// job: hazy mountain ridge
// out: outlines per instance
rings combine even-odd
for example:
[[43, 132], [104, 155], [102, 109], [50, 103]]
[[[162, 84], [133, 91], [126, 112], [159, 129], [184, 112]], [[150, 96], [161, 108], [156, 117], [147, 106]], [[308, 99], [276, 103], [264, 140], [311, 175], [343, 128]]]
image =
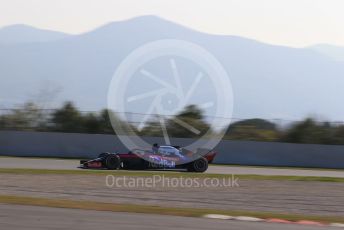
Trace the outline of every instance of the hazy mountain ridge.
[[344, 64], [336, 61], [326, 55], [309, 48], [299, 49], [265, 44], [252, 40], [235, 36], [211, 35], [195, 31], [153, 16], [147, 16], [125, 21], [111, 23], [89, 32], [83, 34], [65, 37], [52, 42], [22, 43], [17, 45], [5, 46], [0, 44], [0, 75], [1, 79], [0, 92], [0, 104], [7, 105], [24, 101], [28, 99], [30, 95], [40, 89], [45, 82], [49, 82], [62, 89], [57, 101], [73, 100], [84, 110], [96, 110], [106, 106], [106, 99], [109, 83], [114, 72], [119, 63], [133, 50], [141, 45], [154, 40], [170, 38], [187, 40], [198, 44], [204, 47], [218, 59], [228, 71], [233, 85], [235, 100], [235, 107], [234, 116], [243, 118], [254, 117], [292, 119], [297, 119], [310, 114], [319, 114], [334, 120], [344, 120], [344, 108], [340, 106], [344, 93], [341, 89], [344, 85]]
[[344, 47], [327, 44], [320, 44], [309, 47], [309, 48], [315, 51], [325, 55], [337, 61], [344, 62]]
[[29, 43], [38, 42], [49, 42], [58, 40], [71, 36], [65, 33], [47, 30], [35, 28], [35, 27], [20, 24], [16, 24], [16, 25], [7, 26], [2, 28], [0, 28], [0, 43], [5, 44]]

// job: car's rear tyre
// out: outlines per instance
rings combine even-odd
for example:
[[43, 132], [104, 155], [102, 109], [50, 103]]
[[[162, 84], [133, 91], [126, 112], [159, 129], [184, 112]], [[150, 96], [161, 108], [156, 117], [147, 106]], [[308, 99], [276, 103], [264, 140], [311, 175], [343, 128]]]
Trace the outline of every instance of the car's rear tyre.
[[149, 168], [149, 162], [143, 159], [142, 158], [137, 168], [139, 170], [144, 170]]
[[120, 162], [120, 157], [118, 155], [112, 154], [110, 154], [106, 157], [105, 162], [105, 167], [110, 170], [120, 169], [118, 168], [120, 168], [121, 160]]
[[190, 163], [189, 164], [187, 167], [188, 172], [200, 172], [198, 173], [205, 172], [208, 168], [208, 161], [204, 158], [200, 158]]

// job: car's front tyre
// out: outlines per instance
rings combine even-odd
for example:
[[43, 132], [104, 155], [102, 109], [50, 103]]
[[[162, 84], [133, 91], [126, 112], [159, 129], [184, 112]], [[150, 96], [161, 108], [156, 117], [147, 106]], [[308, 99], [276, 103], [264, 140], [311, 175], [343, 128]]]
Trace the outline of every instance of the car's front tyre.
[[121, 161], [119, 156], [114, 154], [110, 154], [106, 157], [105, 162], [105, 167], [110, 170], [112, 170], [119, 169], [120, 167]]

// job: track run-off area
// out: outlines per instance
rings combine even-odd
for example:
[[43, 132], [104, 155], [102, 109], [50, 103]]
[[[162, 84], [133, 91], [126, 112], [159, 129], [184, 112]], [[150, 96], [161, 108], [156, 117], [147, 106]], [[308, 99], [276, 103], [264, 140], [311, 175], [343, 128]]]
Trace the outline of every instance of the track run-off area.
[[[265, 167], [243, 166], [232, 166], [210, 165], [206, 173], [209, 174], [222, 174], [245, 175], [255, 175], [278, 176], [302, 176], [306, 177], [310, 176], [315, 177], [329, 177], [344, 178], [344, 170], [318, 169], [279, 168]], [[5, 157], [0, 157], [0, 168], [14, 168], [37, 169], [66, 170], [82, 170], [78, 168], [79, 164], [79, 160], [71, 159], [51, 159], [47, 158]]]
[[[79, 161], [74, 159], [55, 159], [8, 157], [0, 157], [0, 203], [5, 203], [0, 206], [1, 214], [0, 223], [8, 229], [20, 229], [20, 226], [35, 226], [31, 229], [49, 229], [49, 225], [62, 221], [65, 228], [80, 229], [85, 229], [89, 226], [95, 226], [102, 220], [100, 226], [106, 228], [116, 223], [117, 229], [137, 229], [139, 223], [140, 229], [145, 229], [141, 223], [153, 223], [147, 229], [160, 229], [161, 225], [166, 224], [165, 229], [171, 229], [177, 226], [181, 229], [208, 229], [210, 225], [217, 229], [228, 229], [228, 225], [233, 229], [327, 229], [329, 227], [288, 225], [269, 223], [248, 223], [239, 221], [208, 219], [197, 219], [189, 217], [182, 217], [187, 210], [209, 210], [216, 213], [231, 211], [242, 214], [248, 213], [262, 215], [266, 217], [283, 216], [287, 218], [303, 217], [326, 222], [344, 222], [344, 170], [309, 169], [277, 168], [268, 167], [228, 166], [210, 165], [208, 171], [203, 174], [179, 172], [174, 173], [157, 171], [128, 171], [92, 170], [78, 169]], [[161, 213], [171, 213], [178, 216], [161, 216], [156, 213], [146, 214], [115, 212], [102, 212], [91, 210], [58, 209], [33, 206], [17, 206], [20, 202], [6, 202], [5, 196], [26, 197], [34, 199], [60, 199], [68, 202], [93, 202], [112, 205], [138, 205], [138, 207], [157, 207]], [[174, 177], [191, 177], [201, 183], [205, 181], [208, 177], [221, 179], [239, 176], [236, 186], [211, 186], [207, 187], [179, 186], [168, 186], [160, 181], [153, 186], [146, 186], [139, 184], [132, 186], [108, 186], [107, 181], [108, 174], [117, 178], [138, 179], [156, 175], [170, 175]], [[277, 176], [285, 177], [317, 177], [338, 179], [340, 181], [295, 180], [281, 179]], [[18, 222], [13, 222], [14, 218], [22, 213], [26, 209], [30, 210]], [[252, 175], [262, 176], [262, 179], [244, 177], [239, 175]], [[136, 207], [122, 209], [131, 212], [139, 212]], [[75, 222], [75, 217], [79, 220], [85, 220], [85, 225]], [[43, 221], [39, 222], [35, 216], [43, 216]], [[265, 177], [276, 176], [274, 179], [264, 179]], [[141, 222], [130, 222], [133, 218]], [[23, 198], [23, 205], [29, 203]], [[44, 206], [40, 200], [38, 206]], [[85, 216], [95, 216], [90, 219]], [[40, 170], [34, 174], [34, 170]]]

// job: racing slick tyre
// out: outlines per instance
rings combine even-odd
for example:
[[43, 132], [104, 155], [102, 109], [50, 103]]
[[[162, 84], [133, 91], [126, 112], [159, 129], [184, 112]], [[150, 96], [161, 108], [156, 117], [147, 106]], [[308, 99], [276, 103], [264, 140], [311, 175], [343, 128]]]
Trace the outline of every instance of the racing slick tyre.
[[189, 172], [200, 172], [198, 173], [205, 172], [208, 168], [208, 161], [204, 158], [200, 158], [192, 162], [188, 165], [187, 170]]
[[105, 162], [105, 167], [110, 170], [114, 170], [120, 168], [121, 160], [120, 162], [120, 157], [118, 155], [110, 154], [106, 157]]
[[111, 153], [105, 152], [100, 154], [99, 153], [98, 158], [102, 158], [110, 154]]

